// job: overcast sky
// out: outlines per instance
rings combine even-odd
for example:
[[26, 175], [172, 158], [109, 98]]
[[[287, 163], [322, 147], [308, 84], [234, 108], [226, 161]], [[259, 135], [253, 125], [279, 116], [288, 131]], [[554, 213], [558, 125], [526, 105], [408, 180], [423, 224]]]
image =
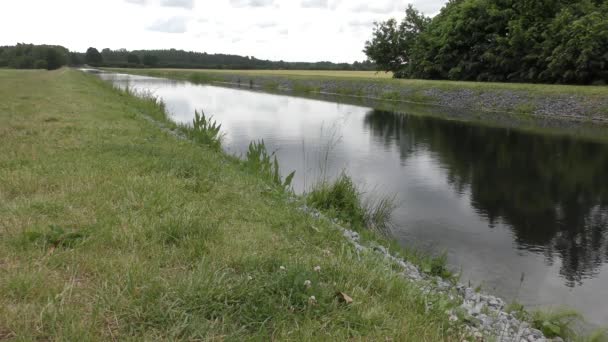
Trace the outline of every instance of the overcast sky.
[[0, 0], [0, 45], [12, 45], [19, 42], [56, 44], [65, 46], [71, 50], [84, 51], [89, 47], [119, 49], [164, 49], [173, 48], [212, 53], [227, 53], [252, 56], [263, 59], [294, 61], [316, 61], [351, 62], [365, 59], [362, 49], [365, 41], [370, 37], [373, 21], [381, 21], [393, 17], [400, 19], [409, 2], [428, 15], [435, 15], [443, 5], [446, 0], [92, 0]]

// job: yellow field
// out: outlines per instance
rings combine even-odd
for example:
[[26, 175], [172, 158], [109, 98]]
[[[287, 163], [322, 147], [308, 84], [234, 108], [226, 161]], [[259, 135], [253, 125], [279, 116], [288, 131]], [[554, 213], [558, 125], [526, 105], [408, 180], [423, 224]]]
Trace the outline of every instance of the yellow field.
[[291, 76], [313, 76], [336, 77], [345, 77], [387, 79], [392, 78], [392, 73], [379, 72], [373, 71], [343, 71], [321, 70], [229, 70], [207, 69], [158, 69], [156, 70], [177, 71], [207, 72], [212, 73], [234, 73], [256, 75], [268, 75]]

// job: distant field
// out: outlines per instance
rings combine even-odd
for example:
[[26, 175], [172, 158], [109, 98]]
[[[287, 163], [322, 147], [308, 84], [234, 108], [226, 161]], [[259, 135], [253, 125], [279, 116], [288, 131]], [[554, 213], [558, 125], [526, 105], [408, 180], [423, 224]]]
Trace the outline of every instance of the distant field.
[[387, 79], [392, 78], [392, 73], [379, 72], [373, 71], [335, 71], [327, 70], [329, 71], [319, 70], [229, 70], [207, 69], [154, 69], [158, 70], [192, 72], [219, 73], [227, 73], [229, 74], [234, 73], [250, 75], [264, 75], [287, 76], [313, 76], [336, 77], [364, 78]]
[[172, 78], [187, 78], [193, 74], [200, 74], [212, 77], [216, 75], [269, 76], [273, 76], [297, 79], [325, 79], [330, 78], [343, 79], [357, 79], [361, 81], [384, 82], [394, 85], [398, 85], [412, 89], [421, 90], [432, 88], [447, 90], [469, 89], [476, 92], [491, 90], [523, 91], [535, 95], [547, 95], [568, 96], [572, 95], [600, 97], [608, 97], [608, 86], [590, 86], [547, 84], [483, 82], [405, 79], [392, 79], [392, 73], [369, 71], [336, 71], [302, 70], [238, 70], [196, 69], [171, 69], [167, 68], [151, 69], [122, 69], [115, 68], [107, 70]]

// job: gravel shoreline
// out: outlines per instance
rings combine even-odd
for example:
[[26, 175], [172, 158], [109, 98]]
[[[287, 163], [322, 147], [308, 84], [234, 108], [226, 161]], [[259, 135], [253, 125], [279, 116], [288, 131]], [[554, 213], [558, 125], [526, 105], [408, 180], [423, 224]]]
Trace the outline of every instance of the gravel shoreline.
[[392, 255], [387, 248], [379, 244], [363, 242], [357, 232], [344, 228], [314, 209], [303, 205], [299, 209], [318, 219], [323, 219], [329, 221], [337, 229], [342, 232], [343, 236], [353, 245], [357, 253], [363, 253], [374, 252], [382, 256], [386, 261], [399, 266], [402, 276], [415, 284], [426, 293], [432, 293], [443, 294], [452, 300], [461, 303], [456, 309], [446, 312], [449, 321], [455, 322], [459, 321], [463, 322], [471, 336], [479, 341], [516, 342], [563, 342], [563, 338], [548, 338], [539, 330], [533, 328], [529, 322], [521, 321], [511, 313], [507, 312], [505, 301], [498, 297], [478, 292], [474, 289], [463, 284], [452, 282], [437, 276], [432, 276], [424, 273], [415, 265], [402, 258]]
[[385, 100], [430, 104], [453, 108], [490, 112], [500, 112], [537, 117], [546, 117], [569, 120], [599, 122], [608, 122], [608, 97], [588, 97], [576, 95], [560, 95], [542, 96], [523, 91], [489, 89], [482, 91], [476, 91], [469, 89], [452, 89], [448, 90], [435, 88], [421, 89], [416, 89], [397, 83], [393, 84], [385, 82], [342, 79], [318, 79], [292, 78], [277, 76], [257, 76], [233, 74], [219, 74], [212, 74], [214, 82], [225, 83], [247, 87], [296, 93], [301, 92], [346, 95]]

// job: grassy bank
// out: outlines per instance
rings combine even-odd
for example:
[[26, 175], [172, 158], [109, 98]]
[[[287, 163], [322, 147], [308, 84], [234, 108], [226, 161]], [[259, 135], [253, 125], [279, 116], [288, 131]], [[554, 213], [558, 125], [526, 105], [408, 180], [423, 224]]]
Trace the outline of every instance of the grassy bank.
[[[168, 69], [158, 69], [164, 71], [181, 71], [198, 72], [212, 74], [232, 74], [236, 73], [244, 75], [259, 76], [275, 76], [298, 77], [337, 77], [373, 79], [392, 79], [392, 72], [360, 71], [346, 71], [324, 70], [236, 70], [214, 69]], [[133, 71], [138, 69], [129, 69]]]
[[[142, 117], [142, 112], [154, 118], [164, 117], [157, 106], [117, 91], [101, 81], [79, 72], [63, 69], [55, 72], [0, 70], [0, 266], [0, 339], [124, 340], [129, 339], [345, 339], [350, 338], [410, 340], [415, 341], [460, 340], [459, 327], [448, 324], [445, 312], [451, 302], [424, 294], [374, 254], [358, 255], [338, 231], [296, 209], [296, 205], [285, 201], [285, 195], [220, 152], [173, 137]], [[336, 292], [344, 292], [354, 299], [350, 305], [337, 300]]]
[[426, 89], [430, 88], [447, 89], [494, 90], [509, 90], [524, 91], [540, 95], [567, 95], [608, 96], [608, 86], [588, 86], [514, 83], [454, 81], [436, 80], [392, 79], [392, 73], [369, 71], [326, 71], [304, 70], [229, 70], [207, 69], [110, 69], [109, 70], [121, 71], [125, 72], [176, 77], [187, 79], [187, 75], [196, 74], [220, 79], [222, 75], [265, 76], [277, 76], [298, 79], [316, 79], [320, 78], [335, 79], [356, 79], [362, 81], [370, 81], [388, 84], [396, 84], [419, 89]]
[[288, 91], [294, 93], [328, 93], [402, 102], [437, 105], [443, 107], [483, 112], [508, 113], [518, 115], [585, 121], [608, 122], [608, 86], [575, 86], [507, 83], [491, 83], [393, 79], [387, 73], [335, 71], [249, 70], [198, 70], [176, 69], [108, 69], [113, 71], [185, 80], [201, 83], [224, 82], [255, 87], [266, 90]]

